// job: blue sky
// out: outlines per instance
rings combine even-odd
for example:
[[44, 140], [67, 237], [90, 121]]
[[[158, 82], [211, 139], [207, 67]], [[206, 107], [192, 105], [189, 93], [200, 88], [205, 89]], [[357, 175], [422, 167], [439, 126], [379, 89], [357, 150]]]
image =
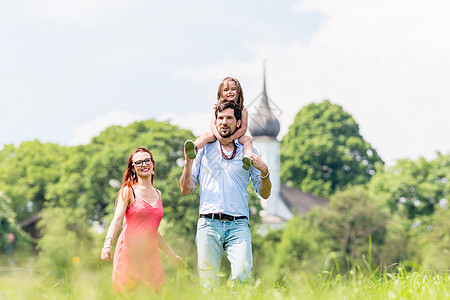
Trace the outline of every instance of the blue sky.
[[246, 103], [250, 104], [262, 89], [262, 58], [267, 57], [266, 69], [267, 87], [270, 98], [280, 107], [281, 137], [286, 133], [296, 114], [304, 105], [326, 99], [340, 105], [356, 119], [363, 135], [389, 164], [400, 158], [435, 157], [435, 151], [449, 153], [450, 71], [450, 4], [446, 0], [418, 1], [305, 0], [301, 1], [181, 1], [101, 0], [95, 1], [17, 0], [0, 2], [0, 145], [15, 144], [34, 139], [66, 145], [84, 144], [112, 124], [126, 125], [136, 120], [151, 119], [166, 120], [199, 134], [208, 129], [210, 112], [220, 80], [227, 76], [238, 77], [244, 89]]

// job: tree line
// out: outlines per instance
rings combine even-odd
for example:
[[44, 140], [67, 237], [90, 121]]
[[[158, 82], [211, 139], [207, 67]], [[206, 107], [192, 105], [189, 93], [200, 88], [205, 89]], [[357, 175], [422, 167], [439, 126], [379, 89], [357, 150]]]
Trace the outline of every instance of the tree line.
[[[320, 103], [313, 103], [301, 109], [281, 142], [281, 182], [306, 192], [330, 199], [328, 207], [316, 209], [305, 215], [295, 215], [283, 229], [272, 231], [262, 238], [253, 231], [255, 266], [255, 273], [280, 280], [290, 272], [306, 270], [319, 271], [324, 269], [345, 272], [353, 262], [385, 267], [410, 261], [438, 270], [448, 270], [450, 263], [450, 222], [448, 206], [450, 169], [450, 155], [437, 154], [435, 159], [428, 161], [423, 158], [417, 160], [401, 159], [393, 167], [386, 167], [375, 149], [359, 134], [359, 127], [353, 117], [339, 106], [326, 100]], [[39, 263], [58, 271], [71, 266], [73, 257], [97, 258], [103, 236], [92, 230], [95, 226], [108, 224], [114, 210], [114, 200], [121, 182], [127, 158], [134, 148], [144, 145], [154, 153], [156, 174], [155, 186], [162, 191], [165, 214], [161, 228], [168, 240], [186, 257], [195, 257], [195, 228], [198, 215], [198, 193], [182, 196], [178, 184], [182, 169], [184, 140], [195, 138], [192, 132], [166, 122], [149, 120], [134, 123], [128, 126], [111, 126], [85, 145], [70, 147], [35, 140], [22, 143], [18, 146], [6, 145], [0, 152], [0, 228], [2, 235], [0, 246], [6, 248], [5, 232], [14, 231], [17, 237], [17, 250], [31, 253], [33, 242], [37, 243]], [[40, 216], [39, 226], [42, 237], [35, 241], [20, 229], [19, 224], [36, 214]], [[260, 206], [259, 199], [249, 187], [252, 227], [258, 227]]]

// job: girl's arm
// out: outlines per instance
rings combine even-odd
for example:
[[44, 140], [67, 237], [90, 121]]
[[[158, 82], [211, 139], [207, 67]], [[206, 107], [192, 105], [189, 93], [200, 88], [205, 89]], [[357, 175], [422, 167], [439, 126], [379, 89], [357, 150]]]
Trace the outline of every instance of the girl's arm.
[[[123, 190], [119, 192], [117, 203], [113, 219], [110, 224], [101, 253], [101, 259], [104, 260], [110, 261], [112, 254], [112, 247], [113, 241], [122, 226], [124, 217], [131, 195], [128, 187], [124, 187]], [[129, 195], [128, 199], [124, 199], [122, 195]]]
[[215, 110], [214, 108], [213, 113], [211, 119], [210, 125], [210, 129], [214, 136], [218, 139], [223, 139], [219, 134], [217, 129], [216, 127], [216, 123]]
[[171, 248], [160, 234], [159, 231], [157, 235], [159, 246], [159, 247], [169, 258], [172, 262], [175, 267], [184, 267], [184, 262]]
[[246, 134], [248, 123], [248, 112], [246, 108], [244, 107], [242, 111], [241, 124], [240, 128], [237, 129], [234, 134], [232, 134], [229, 138], [230, 140], [234, 140], [239, 138]]

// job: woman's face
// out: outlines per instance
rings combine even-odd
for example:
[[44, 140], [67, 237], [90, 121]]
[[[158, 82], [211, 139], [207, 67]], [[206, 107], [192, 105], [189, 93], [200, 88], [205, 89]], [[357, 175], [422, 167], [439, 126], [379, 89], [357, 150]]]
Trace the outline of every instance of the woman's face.
[[133, 166], [137, 175], [141, 177], [147, 177], [152, 175], [154, 166], [153, 163], [152, 158], [150, 154], [146, 152], [138, 152], [133, 155]]

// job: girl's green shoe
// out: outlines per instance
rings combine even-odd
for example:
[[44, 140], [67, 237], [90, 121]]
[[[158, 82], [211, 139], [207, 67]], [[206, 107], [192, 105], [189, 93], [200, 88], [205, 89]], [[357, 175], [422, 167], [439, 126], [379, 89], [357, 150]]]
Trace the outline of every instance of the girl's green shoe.
[[245, 156], [242, 159], [243, 166], [242, 164], [242, 166], [245, 170], [249, 170], [252, 165], [252, 161], [249, 157]]
[[184, 147], [188, 156], [190, 159], [194, 159], [196, 156], [196, 147], [192, 140], [187, 140], [184, 145]]

